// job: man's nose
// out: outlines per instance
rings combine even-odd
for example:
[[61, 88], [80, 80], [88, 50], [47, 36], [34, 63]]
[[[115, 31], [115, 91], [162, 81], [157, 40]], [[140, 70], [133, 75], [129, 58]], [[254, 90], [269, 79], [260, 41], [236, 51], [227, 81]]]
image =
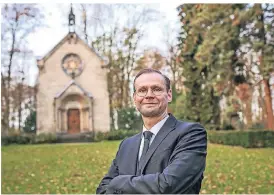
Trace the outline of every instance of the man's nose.
[[154, 97], [155, 96], [152, 89], [149, 89], [145, 97], [148, 98]]

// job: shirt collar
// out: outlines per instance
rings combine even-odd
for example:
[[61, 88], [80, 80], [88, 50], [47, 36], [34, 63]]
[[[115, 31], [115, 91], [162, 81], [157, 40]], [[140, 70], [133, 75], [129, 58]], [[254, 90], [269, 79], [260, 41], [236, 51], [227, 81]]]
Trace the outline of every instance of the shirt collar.
[[[149, 131], [153, 133], [153, 135], [155, 135], [156, 136], [159, 131], [162, 127], [168, 118], [169, 116], [167, 113], [167, 116], [153, 126]], [[146, 128], [143, 124], [143, 132], [149, 130], [147, 129]]]

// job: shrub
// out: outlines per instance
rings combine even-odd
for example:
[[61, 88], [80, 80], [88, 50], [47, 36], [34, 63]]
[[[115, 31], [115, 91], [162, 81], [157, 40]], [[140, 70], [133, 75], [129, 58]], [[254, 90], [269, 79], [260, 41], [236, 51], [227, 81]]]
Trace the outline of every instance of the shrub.
[[109, 133], [109, 137], [108, 135], [107, 140], [120, 140], [124, 139], [128, 137], [130, 137], [140, 132], [141, 131], [125, 130], [115, 130], [117, 131], [113, 130], [115, 131], [110, 131]]
[[265, 129], [265, 127], [264, 123], [260, 123], [258, 122], [254, 124], [251, 124], [253, 125], [249, 128], [252, 130]]
[[99, 141], [106, 140], [107, 135], [108, 137], [108, 132], [96, 132], [95, 134], [94, 141]]
[[110, 140], [120, 140], [124, 139], [128, 137], [130, 137], [140, 132], [141, 131], [131, 130], [112, 130], [114, 131], [104, 132], [97, 132], [95, 135], [95, 141]]
[[235, 130], [235, 129], [230, 123], [226, 122], [224, 122], [223, 127], [222, 129], [225, 130]]
[[57, 141], [57, 137], [56, 135], [51, 133], [46, 133], [48, 134], [44, 133], [46, 134], [40, 134], [35, 136], [35, 138], [34, 143], [38, 144], [45, 143], [56, 143]]
[[33, 139], [33, 136], [29, 135], [23, 135], [17, 134], [19, 135], [15, 135], [3, 136], [1, 138], [1, 145], [18, 144], [28, 144], [32, 143]]
[[212, 143], [222, 144], [226, 145], [241, 146], [247, 148], [254, 148], [273, 147], [274, 149], [274, 131], [268, 130], [259, 130], [255, 131], [253, 130], [251, 131], [208, 131], [208, 140]]
[[26, 118], [23, 129], [25, 133], [26, 132], [36, 132], [36, 113], [35, 111], [31, 111], [28, 117]]
[[135, 108], [134, 107], [132, 108], [123, 108], [119, 110], [118, 111], [118, 128], [121, 129], [131, 130], [132, 129], [141, 129], [142, 127], [142, 122], [141, 115], [137, 112]]
[[49, 143], [54, 143], [57, 141], [57, 137], [53, 134], [41, 134], [37, 135], [33, 134], [18, 134], [20, 135], [15, 135], [5, 136], [1, 137], [1, 143], [2, 145], [19, 144], [32, 144]]

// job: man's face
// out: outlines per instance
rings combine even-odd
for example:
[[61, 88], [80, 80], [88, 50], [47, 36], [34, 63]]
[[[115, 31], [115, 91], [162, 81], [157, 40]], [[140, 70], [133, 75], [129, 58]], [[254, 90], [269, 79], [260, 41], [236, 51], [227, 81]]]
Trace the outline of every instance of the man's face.
[[[145, 73], [141, 75], [135, 80], [135, 91], [133, 96], [134, 100], [134, 102], [138, 111], [145, 117], [155, 117], [160, 116], [165, 112], [167, 112], [167, 108], [168, 104], [172, 99], [172, 95], [171, 90], [167, 91], [165, 83], [163, 76], [157, 73]], [[147, 94], [144, 96], [145, 92]], [[141, 96], [139, 95], [137, 94], [141, 94]], [[140, 97], [143, 96], [145, 97]]]

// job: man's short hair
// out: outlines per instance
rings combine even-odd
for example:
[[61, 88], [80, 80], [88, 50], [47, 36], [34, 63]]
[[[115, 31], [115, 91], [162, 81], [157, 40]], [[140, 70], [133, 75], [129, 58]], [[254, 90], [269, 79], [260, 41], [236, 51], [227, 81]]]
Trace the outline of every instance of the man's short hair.
[[170, 89], [170, 79], [159, 71], [155, 69], [150, 68], [146, 68], [141, 70], [137, 73], [137, 74], [134, 79], [133, 85], [134, 93], [135, 91], [135, 82], [137, 78], [143, 74], [153, 73], [157, 73], [161, 75], [164, 78], [167, 91], [171, 90]]

